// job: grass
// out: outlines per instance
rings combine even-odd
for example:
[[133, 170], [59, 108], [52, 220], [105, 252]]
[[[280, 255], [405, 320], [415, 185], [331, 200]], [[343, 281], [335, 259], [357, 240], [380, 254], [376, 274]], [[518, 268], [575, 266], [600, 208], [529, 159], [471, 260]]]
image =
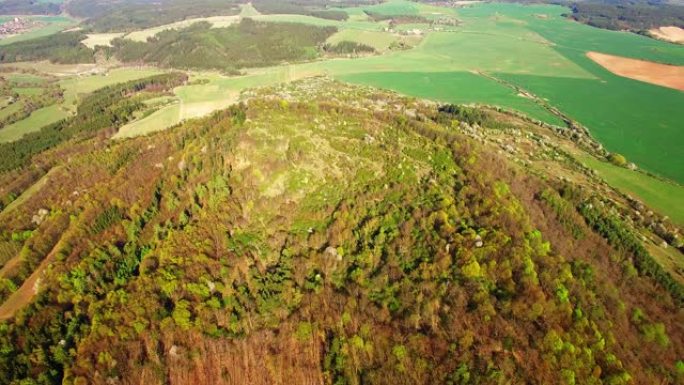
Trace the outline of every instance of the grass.
[[47, 61], [42, 61], [40, 62], [28, 62], [6, 63], [0, 64], [0, 68], [17, 68], [22, 69], [37, 70], [45, 74], [63, 77], [72, 76], [87, 73], [99, 68], [97, 64], [61, 64], [51, 63]]
[[97, 46], [111, 46], [111, 41], [124, 35], [123, 33], [102, 33], [98, 34], [88, 34], [86, 39], [82, 41], [83, 44], [92, 49], [93, 49]]
[[164, 107], [148, 116], [142, 119], [135, 121], [124, 126], [119, 131], [114, 137], [118, 139], [139, 136], [162, 130], [166, 128], [174, 125], [180, 122], [180, 103], [176, 103], [171, 105]]
[[45, 25], [39, 28], [14, 36], [4, 39], [0, 39], [0, 46], [31, 39], [50, 35], [69, 28], [77, 24], [77, 20], [64, 16], [30, 16], [27, 18], [45, 23]]
[[15, 92], [20, 95], [23, 96], [33, 96], [41, 94], [44, 90], [42, 88], [34, 87], [28, 87], [24, 88], [15, 88]]
[[599, 174], [607, 183], [621, 191], [640, 199], [646, 204], [662, 214], [670, 217], [673, 222], [684, 227], [684, 207], [681, 203], [684, 196], [684, 187], [676, 184], [658, 179], [641, 172], [625, 169], [597, 159], [590, 156], [579, 156], [580, 161], [590, 168], [597, 170]]
[[43, 127], [47, 125], [58, 121], [65, 118], [69, 115], [67, 111], [63, 109], [60, 105], [53, 105], [35, 111], [27, 118], [15, 123], [0, 129], [0, 142], [8, 142], [16, 140], [29, 133], [38, 131]]
[[74, 108], [80, 94], [87, 94], [104, 87], [162, 73], [164, 71], [154, 68], [121, 68], [111, 70], [104, 74], [99, 74], [82, 76], [70, 77], [61, 81], [60, 86], [65, 90], [64, 95], [64, 105], [69, 108]]
[[474, 103], [494, 105], [505, 105], [510, 108], [526, 114], [537, 119], [558, 125], [563, 124], [560, 120], [542, 108], [529, 99], [517, 95], [513, 90], [487, 78], [468, 72], [391, 72], [375, 73], [366, 73], [343, 75], [339, 79], [350, 82], [369, 85], [388, 89], [420, 98], [426, 98], [449, 103]]
[[650, 255], [654, 257], [658, 262], [662, 266], [671, 273], [673, 278], [684, 284], [684, 259], [679, 251], [672, 247], [663, 248], [662, 246], [653, 244], [649, 242], [643, 242]]
[[[340, 78], [396, 90], [431, 99], [444, 100], [451, 89], [451, 100], [482, 102], [482, 95], [477, 88], [459, 88], [443, 82], [436, 86], [422, 86], [414, 79], [401, 79], [397, 73], [409, 71], [422, 73], [482, 71], [516, 84], [548, 100], [551, 104], [586, 126], [609, 150], [622, 153], [644, 169], [684, 183], [684, 159], [679, 155], [684, 133], [680, 128], [684, 115], [684, 93], [619, 77], [610, 73], [584, 56], [590, 50], [623, 56], [684, 65], [684, 51], [681, 47], [629, 33], [607, 31], [571, 22], [560, 16], [567, 8], [544, 5], [525, 6], [512, 4], [479, 4], [457, 11], [462, 23], [455, 32], [431, 32], [416, 49], [349, 61], [330, 61], [297, 67], [303, 70], [316, 69]], [[519, 97], [514, 93], [499, 91], [494, 99], [497, 104], [529, 113], [531, 108], [521, 109]], [[403, 13], [418, 5], [399, 2], [389, 2], [377, 6], [389, 13], [401, 8]], [[444, 75], [422, 75], [432, 78]]]
[[[163, 70], [147, 68], [123, 68], [112, 70], [105, 74], [82, 76], [73, 76], [60, 81], [60, 85], [64, 90], [64, 99], [62, 103], [45, 107], [35, 111], [27, 118], [0, 129], [0, 142], [7, 142], [16, 140], [29, 133], [39, 131], [42, 127], [66, 118], [74, 111], [80, 95], [90, 93], [96, 90], [107, 86], [162, 73]], [[18, 88], [19, 93], [29, 94], [40, 89], [28, 88]], [[1, 115], [7, 115], [12, 112], [13, 105], [0, 110]], [[27, 79], [42, 79], [33, 75], [20, 74]]]
[[[12, 114], [19, 111], [19, 110], [23, 108], [23, 107], [22, 103], [12, 103], [14, 104], [7, 105], [0, 109], [0, 119], [3, 119]], [[3, 135], [1, 134], [3, 129], [0, 129], [0, 136]]]
[[205, 84], [193, 84], [179, 87], [174, 90], [178, 102], [164, 107], [144, 118], [128, 124], [120, 129], [114, 138], [126, 138], [138, 136], [161, 130], [179, 123], [184, 120], [207, 115], [214, 111], [227, 107], [237, 101], [240, 90], [286, 81], [278, 71], [265, 71], [258, 74], [240, 77], [228, 77], [215, 73], [192, 73], [192, 80], [205, 80]]
[[363, 9], [371, 12], [380, 14], [385, 15], [417, 15], [421, 12], [418, 4], [414, 2], [403, 0], [394, 0], [375, 5], [364, 7]]
[[43, 83], [47, 80], [40, 76], [32, 74], [24, 73], [10, 73], [1, 75], [8, 80], [12, 82], [19, 83], [32, 83], [36, 84]]

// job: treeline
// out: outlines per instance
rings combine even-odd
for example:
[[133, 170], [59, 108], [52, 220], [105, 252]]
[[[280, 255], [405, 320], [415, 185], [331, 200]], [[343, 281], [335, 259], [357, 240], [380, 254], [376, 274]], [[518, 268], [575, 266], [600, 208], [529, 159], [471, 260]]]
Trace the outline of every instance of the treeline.
[[356, 42], [350, 41], [345, 40], [335, 44], [325, 44], [323, 48], [326, 53], [337, 55], [354, 54], [369, 54], [377, 52], [374, 48], [368, 45]]
[[363, 10], [365, 14], [374, 21], [378, 22], [385, 21], [390, 21], [394, 24], [402, 24], [425, 23], [429, 23], [430, 21], [424, 17], [419, 15], [390, 14], [380, 13], [367, 10]]
[[56, 1], [42, 0], [4, 0], [0, 2], [0, 14], [7, 15], [56, 15], [62, 12], [60, 2]]
[[242, 68], [273, 65], [288, 61], [301, 61], [316, 58], [319, 54], [319, 48], [337, 29], [333, 27], [320, 27], [291, 23], [272, 23], [258, 22], [251, 19], [243, 19], [240, 23], [224, 28], [212, 28], [208, 22], [196, 23], [185, 29], [163, 31], [145, 43], [122, 39], [113, 40], [113, 51], [118, 59], [124, 62], [141, 62], [176, 68], [215, 69], [230, 73]]
[[680, 304], [684, 304], [684, 286], [672, 277], [663, 267], [660, 263], [655, 260], [645, 248], [642, 243], [637, 237], [617, 216], [603, 212], [595, 202], [584, 202], [578, 206], [578, 210], [582, 215], [590, 226], [608, 240], [609, 243], [618, 249], [624, 250], [630, 253], [634, 257], [633, 263], [640, 273], [650, 276], [664, 288], [670, 292], [675, 300]]
[[261, 13], [266, 14], [295, 14], [311, 16], [327, 19], [342, 21], [348, 19], [348, 15], [346, 12], [339, 10], [331, 10], [310, 5], [306, 6], [294, 1], [290, 2], [274, 0], [259, 0], [251, 2], [255, 9]]
[[0, 172], [6, 172], [26, 165], [32, 156], [55, 146], [65, 141], [80, 135], [88, 135], [106, 128], [119, 127], [133, 119], [134, 113], [146, 107], [142, 100], [131, 96], [137, 92], [148, 89], [156, 91], [170, 89], [181, 84], [187, 80], [187, 75], [180, 73], [173, 73], [154, 76], [100, 89], [85, 97], [77, 107], [77, 116], [43, 127], [40, 131], [28, 134], [16, 141], [7, 143], [0, 143]]
[[87, 19], [85, 23], [95, 32], [130, 31], [159, 26], [194, 17], [203, 17], [223, 15], [236, 15], [241, 11], [237, 0], [159, 0], [155, 1], [145, 0], [128, 0], [124, 1], [98, 0], [73, 0], [66, 5], [70, 14], [78, 17]]
[[513, 128], [514, 126], [498, 118], [488, 111], [478, 108], [452, 104], [438, 106], [438, 112], [435, 118], [436, 121], [442, 124], [449, 125], [456, 121], [456, 123], [464, 122], [472, 126], [477, 125], [483, 127], [498, 129]]
[[48, 60], [54, 63], [66, 64], [85, 63], [90, 63], [94, 62], [94, 51], [81, 43], [87, 36], [83, 32], [77, 31], [65, 32], [14, 43], [3, 46], [0, 50], [0, 63], [5, 63], [25, 61], [29, 61]]
[[607, 2], [580, 2], [572, 4], [572, 14], [568, 16], [580, 22], [597, 27], [613, 30], [629, 30], [638, 32], [662, 26], [677, 26], [684, 29], [684, 6], [668, 4], [655, 4], [642, 2], [630, 3]]

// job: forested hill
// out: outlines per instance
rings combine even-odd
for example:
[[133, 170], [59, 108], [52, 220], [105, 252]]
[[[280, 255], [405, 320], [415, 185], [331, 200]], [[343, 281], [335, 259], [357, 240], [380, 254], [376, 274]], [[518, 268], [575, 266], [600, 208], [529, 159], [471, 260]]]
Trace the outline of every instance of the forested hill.
[[56, 384], [500, 384], [643, 384], [680, 383], [684, 375], [684, 329], [681, 288], [629, 242], [639, 242], [602, 191], [525, 168], [484, 140], [477, 127], [490, 126], [493, 134], [537, 127], [526, 120], [495, 111], [452, 106], [438, 110], [434, 105], [319, 78], [245, 94], [240, 105], [150, 136], [114, 142], [100, 135], [66, 143], [32, 157], [31, 166], [0, 174], [0, 185], [15, 192], [29, 191], [0, 213], [1, 251], [20, 250], [17, 272], [36, 271], [24, 282], [13, 282], [18, 288], [0, 310], [0, 383]]
[[608, 1], [589, 1], [587, 2], [578, 2], [571, 5], [572, 12], [570, 16], [576, 20], [596, 27], [614, 30], [629, 30], [637, 32], [644, 31], [662, 26], [677, 26], [684, 29], [684, 5], [676, 5], [637, 1], [624, 3]]
[[94, 63], [98, 55], [113, 56], [125, 63], [137, 64], [142, 63], [181, 69], [209, 69], [232, 73], [247, 67], [260, 67], [315, 59], [322, 55], [326, 39], [338, 31], [336, 27], [324, 27], [295, 23], [262, 22], [244, 18], [239, 23], [223, 28], [213, 28], [209, 22], [198, 22], [186, 28], [165, 30], [144, 42], [120, 38], [113, 40], [113, 47], [103, 47], [89, 48], [82, 43], [88, 36], [82, 31], [63, 32], [47, 36], [6, 45], [0, 52], [0, 63], [10, 63], [33, 60], [48, 60], [54, 63], [72, 64], [77, 63]]
[[0, 15], [55, 15], [60, 13], [62, 9], [60, 0], [2, 0], [0, 3]]

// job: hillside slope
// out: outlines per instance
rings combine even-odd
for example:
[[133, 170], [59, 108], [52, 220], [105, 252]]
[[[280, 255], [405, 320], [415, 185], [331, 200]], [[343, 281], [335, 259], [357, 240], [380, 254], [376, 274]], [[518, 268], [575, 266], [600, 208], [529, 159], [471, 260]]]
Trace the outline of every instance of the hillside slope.
[[[583, 384], [676, 383], [684, 377], [684, 327], [680, 286], [666, 283], [632, 250], [619, 244], [632, 233], [625, 229], [621, 238], [603, 237], [622, 223], [601, 200], [601, 192], [579, 182], [541, 175], [529, 167], [523, 167], [478, 135], [465, 135], [478, 128], [465, 123], [477, 113], [438, 112], [436, 106], [382, 92], [314, 79], [243, 95], [244, 104], [154, 135], [115, 142], [100, 136], [67, 142], [33, 158], [31, 166], [0, 177], [0, 181], [28, 185], [50, 169], [49, 179], [9, 211], [0, 212], [1, 251], [28, 248], [52, 261], [33, 285], [35, 296], [0, 326], [0, 384], [31, 378], [37, 383], [204, 384]], [[495, 125], [502, 132], [524, 123], [509, 117]]]

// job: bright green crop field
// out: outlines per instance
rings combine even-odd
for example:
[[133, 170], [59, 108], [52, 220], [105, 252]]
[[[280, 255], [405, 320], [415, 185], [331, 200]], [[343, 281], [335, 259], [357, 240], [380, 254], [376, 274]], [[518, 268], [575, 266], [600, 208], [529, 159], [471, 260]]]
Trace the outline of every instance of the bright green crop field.
[[529, 99], [517, 95], [513, 90], [487, 78], [468, 72], [393, 72], [371, 73], [352, 74], [341, 76], [342, 80], [354, 83], [361, 83], [390, 89], [397, 92], [421, 98], [427, 98], [443, 102], [464, 104], [473, 103], [506, 106], [511, 109], [519, 111], [537, 119], [558, 125], [562, 125], [562, 121]]
[[[680, 156], [684, 135], [684, 93], [614, 75], [586, 57], [586, 53], [591, 51], [680, 65], [684, 65], [684, 47], [625, 32], [614, 32], [595, 28], [569, 21], [560, 15], [568, 10], [559, 6], [486, 3], [452, 10], [462, 22], [454, 32], [428, 32], [423, 42], [416, 49], [349, 61], [330, 61], [314, 64], [325, 72], [347, 81], [391, 89], [417, 96], [448, 102], [473, 102], [494, 104], [518, 110], [549, 122], [555, 122], [528, 101], [521, 101], [516, 92], [502, 90], [466, 74], [484, 73], [517, 85], [543, 98], [572, 118], [587, 126], [592, 134], [611, 151], [621, 153], [644, 169], [680, 183], [684, 183], [684, 158]], [[396, 1], [373, 7], [394, 15], [402, 8], [407, 15], [420, 13], [417, 5]]]

